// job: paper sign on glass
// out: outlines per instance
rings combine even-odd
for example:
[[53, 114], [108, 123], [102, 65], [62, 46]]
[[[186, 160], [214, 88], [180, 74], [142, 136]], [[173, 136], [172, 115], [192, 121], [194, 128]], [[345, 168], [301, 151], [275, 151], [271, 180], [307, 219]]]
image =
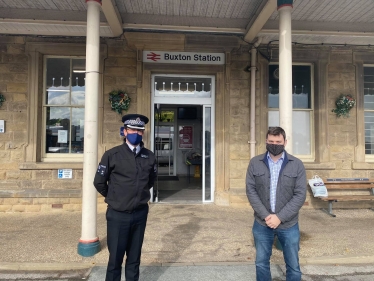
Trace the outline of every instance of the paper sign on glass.
[[67, 140], [68, 130], [58, 130], [58, 143], [67, 143]]

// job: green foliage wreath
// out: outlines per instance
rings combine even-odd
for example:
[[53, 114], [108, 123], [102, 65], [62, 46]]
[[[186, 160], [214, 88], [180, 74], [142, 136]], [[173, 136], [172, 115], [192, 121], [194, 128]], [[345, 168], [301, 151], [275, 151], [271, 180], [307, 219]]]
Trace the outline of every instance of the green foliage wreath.
[[109, 93], [109, 100], [111, 104], [111, 109], [119, 114], [122, 114], [122, 111], [127, 111], [130, 105], [131, 98], [128, 95], [124, 90], [114, 90]]
[[3, 96], [5, 95], [0, 94], [0, 108], [5, 100], [6, 101], [5, 97]]
[[337, 99], [335, 103], [336, 105], [336, 109], [333, 109], [332, 112], [333, 112], [339, 117], [343, 116], [344, 117], [349, 117], [349, 112], [351, 108], [355, 105], [356, 101], [352, 96], [348, 94], [349, 95], [340, 95], [338, 99]]

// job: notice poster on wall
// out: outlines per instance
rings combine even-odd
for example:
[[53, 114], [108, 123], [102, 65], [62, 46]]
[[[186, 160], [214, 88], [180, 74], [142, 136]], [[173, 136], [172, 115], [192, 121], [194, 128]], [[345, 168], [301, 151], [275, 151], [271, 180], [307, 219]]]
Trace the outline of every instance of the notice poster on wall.
[[193, 147], [193, 126], [179, 126], [179, 149], [192, 149]]

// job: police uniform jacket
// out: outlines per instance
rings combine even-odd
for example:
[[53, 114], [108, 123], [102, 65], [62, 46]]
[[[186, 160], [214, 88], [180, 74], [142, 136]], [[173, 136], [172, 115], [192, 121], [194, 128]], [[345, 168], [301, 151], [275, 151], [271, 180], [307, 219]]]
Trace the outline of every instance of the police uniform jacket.
[[120, 211], [130, 212], [143, 207], [147, 204], [150, 198], [150, 189], [153, 185], [156, 174], [156, 163], [154, 153], [144, 147], [143, 143], [141, 143], [141, 149], [136, 156], [125, 142], [123, 144], [113, 148], [105, 152], [99, 164], [97, 172], [94, 179], [94, 185], [98, 192], [105, 197], [105, 201], [108, 205], [108, 207]]
[[[301, 160], [285, 152], [283, 163], [279, 175], [276, 193], [276, 198], [275, 213], [282, 223], [277, 227], [283, 229], [291, 227], [297, 223], [299, 211], [306, 199], [307, 185], [306, 174], [304, 166]], [[247, 169], [246, 182], [246, 190], [247, 196], [251, 205], [254, 210], [254, 215], [257, 222], [266, 227], [265, 219], [268, 215], [273, 213], [270, 204], [270, 181], [271, 179], [267, 156], [267, 153], [252, 158]]]

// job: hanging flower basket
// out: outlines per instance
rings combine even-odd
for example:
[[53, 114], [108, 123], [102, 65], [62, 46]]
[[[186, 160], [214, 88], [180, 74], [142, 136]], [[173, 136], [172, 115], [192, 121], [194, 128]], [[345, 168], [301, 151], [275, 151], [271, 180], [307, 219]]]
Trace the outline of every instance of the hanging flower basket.
[[331, 111], [335, 113], [337, 117], [341, 117], [341, 116], [345, 117], [349, 117], [349, 112], [351, 108], [353, 108], [356, 102], [356, 101], [352, 96], [348, 94], [349, 95], [342, 95], [337, 99], [335, 103], [336, 105], [336, 109], [334, 109]]
[[5, 95], [0, 94], [0, 108], [5, 100], [6, 101], [5, 97], [3, 96]]
[[131, 98], [128, 95], [124, 90], [114, 90], [109, 93], [109, 100], [111, 104], [111, 109], [119, 114], [122, 114], [122, 111], [127, 111], [130, 105]]

